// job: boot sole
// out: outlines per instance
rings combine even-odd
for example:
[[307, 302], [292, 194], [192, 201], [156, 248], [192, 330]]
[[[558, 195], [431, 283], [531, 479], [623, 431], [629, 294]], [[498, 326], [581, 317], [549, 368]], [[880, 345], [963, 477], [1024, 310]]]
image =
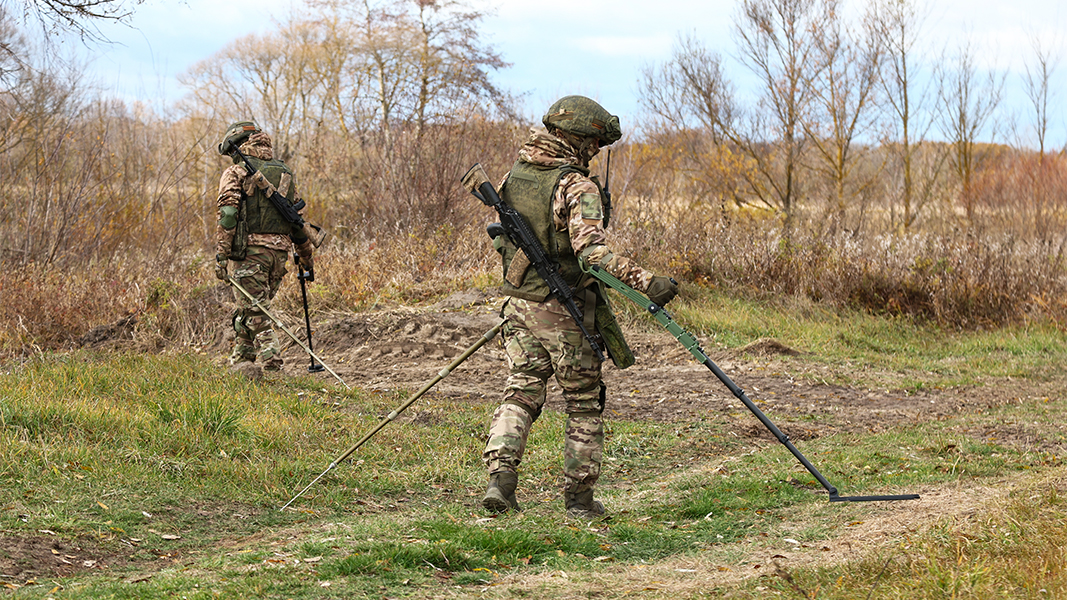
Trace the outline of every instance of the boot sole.
[[482, 500], [482, 506], [487, 510], [494, 513], [502, 513], [507, 512], [511, 508], [504, 498], [488, 495]]

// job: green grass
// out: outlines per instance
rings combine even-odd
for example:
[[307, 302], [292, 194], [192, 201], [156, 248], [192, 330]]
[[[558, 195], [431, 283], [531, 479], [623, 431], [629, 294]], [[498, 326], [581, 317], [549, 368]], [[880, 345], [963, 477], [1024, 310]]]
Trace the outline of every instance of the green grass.
[[[422, 401], [319, 481], [285, 513], [278, 509], [407, 396], [341, 391], [306, 378], [246, 382], [197, 355], [104, 355], [80, 353], [39, 357], [0, 373], [0, 538], [64, 543], [98, 564], [65, 577], [4, 579], [14, 597], [95, 598], [289, 598], [473, 596], [550, 597], [548, 583], [514, 584], [562, 573], [592, 596], [623, 597], [632, 589], [596, 583], [635, 570], [679, 560], [701, 561], [736, 570], [743, 546], [768, 536], [819, 544], [878, 507], [830, 505], [813, 477], [778, 443], [753, 447], [711, 418], [684, 423], [610, 422], [600, 496], [612, 511], [611, 519], [591, 522], [567, 520], [558, 497], [560, 414], [548, 411], [533, 430], [521, 477], [520, 498], [525, 512], [489, 520], [478, 506], [485, 480], [480, 456], [492, 404]], [[768, 593], [819, 598], [888, 597], [986, 597], [996, 588], [1016, 590], [1018, 598], [1063, 593], [1063, 479], [1021, 490], [1006, 507], [991, 507], [963, 521], [946, 521], [895, 548], [835, 566], [789, 570], [787, 576], [707, 585], [691, 596], [763, 597]], [[712, 296], [675, 307], [677, 320], [733, 347], [766, 335], [813, 353], [804, 360], [849, 363], [874, 382], [892, 381], [901, 370], [915, 386], [941, 386], [1010, 375], [1041, 383], [1065, 357], [1062, 336], [1043, 328], [967, 334], [928, 331], [908, 323], [798, 311], [787, 314]], [[1067, 405], [1061, 398], [1031, 398], [958, 418], [916, 424], [870, 435], [840, 434], [797, 443], [843, 495], [910, 492], [924, 487], [1001, 481], [1062, 471]], [[1027, 435], [1001, 440], [993, 433], [1013, 426]], [[419, 411], [431, 411], [433, 418], [410, 420]], [[675, 597], [668, 589], [648, 597]]]

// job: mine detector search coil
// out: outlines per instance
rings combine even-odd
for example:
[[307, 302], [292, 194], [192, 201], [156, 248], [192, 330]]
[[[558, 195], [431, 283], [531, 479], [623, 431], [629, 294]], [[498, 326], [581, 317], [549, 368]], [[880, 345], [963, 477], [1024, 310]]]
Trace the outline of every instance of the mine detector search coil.
[[669, 332], [676, 337], [691, 354], [711, 370], [716, 376], [761, 422], [796, 458], [828, 492], [830, 502], [857, 502], [911, 500], [920, 498], [919, 494], [860, 496], [839, 496], [838, 491], [800, 452], [778, 428], [746, 395], [705, 353], [694, 336], [679, 326], [672, 318], [668, 312], [603, 269], [594, 265], [588, 270], [592, 275], [646, 310]]
[[310, 347], [298, 338], [289, 328], [270, 312], [232, 276], [228, 276], [228, 281], [230, 284], [252, 302], [254, 306], [276, 324], [295, 342], [299, 345], [312, 356], [313, 360], [317, 359], [322, 366], [342, 384], [350, 391], [351, 388], [344, 380], [331, 369], [324, 364], [321, 359], [314, 354]]
[[537, 273], [547, 284], [550, 297], [554, 297], [564, 306], [583, 334], [599, 361], [604, 362], [605, 357], [592, 333], [585, 327], [583, 314], [574, 301], [574, 291], [561, 275], [558, 265], [549, 258], [535, 234], [520, 213], [503, 201], [497, 193], [481, 165], [475, 163], [461, 179], [462, 186], [483, 203], [495, 209], [500, 217], [500, 223], [491, 225], [488, 230], [491, 236], [503, 234], [518, 248], [524, 253]]
[[403, 404], [384, 417], [375, 428], [366, 434], [347, 450], [331, 462], [328, 467], [295, 496], [279, 509], [283, 511], [330, 471], [343, 461], [404, 411], [485, 344], [493, 339], [500, 331], [506, 320], [502, 320], [489, 330], [474, 344], [467, 349], [413, 395]]

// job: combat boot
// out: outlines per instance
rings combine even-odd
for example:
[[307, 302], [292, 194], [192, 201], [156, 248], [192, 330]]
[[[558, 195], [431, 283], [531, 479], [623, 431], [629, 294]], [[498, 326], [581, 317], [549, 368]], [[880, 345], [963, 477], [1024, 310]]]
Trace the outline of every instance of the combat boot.
[[565, 504], [567, 511], [569, 517], [574, 518], [591, 519], [597, 517], [606, 513], [606, 509], [601, 502], [593, 499], [593, 490], [589, 489], [581, 492], [565, 492]]
[[509, 510], [520, 511], [515, 492], [517, 485], [517, 473], [510, 471], [500, 471], [490, 475], [488, 487], [481, 505], [487, 510], [494, 513], [503, 513]]
[[246, 360], [237, 362], [230, 366], [230, 371], [242, 375], [253, 381], [257, 381], [262, 379], [262, 369], [251, 361]]
[[263, 371], [272, 372], [277, 372], [281, 371], [284, 363], [283, 358], [275, 356], [270, 358], [264, 362]]

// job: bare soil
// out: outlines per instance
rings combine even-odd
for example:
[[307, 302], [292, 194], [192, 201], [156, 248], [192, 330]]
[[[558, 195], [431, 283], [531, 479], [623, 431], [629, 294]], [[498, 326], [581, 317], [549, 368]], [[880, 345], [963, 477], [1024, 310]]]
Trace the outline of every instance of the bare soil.
[[[901, 425], [983, 412], [1000, 405], [1046, 396], [1056, 385], [1015, 381], [968, 387], [915, 390], [887, 387], [852, 387], [828, 382], [854, 380], [850, 373], [834, 371], [805, 352], [772, 339], [758, 339], [742, 349], [726, 350], [702, 341], [705, 352], [763, 412], [774, 415], [774, 423], [795, 441], [843, 432], [879, 432]], [[471, 292], [456, 295], [427, 308], [328, 316], [313, 331], [314, 352], [350, 386], [370, 390], [418, 390], [499, 322], [500, 299]], [[626, 328], [626, 337], [638, 361], [625, 371], [606, 363], [603, 376], [608, 388], [607, 413], [610, 419], [674, 422], [713, 418], [733, 424], [736, 435], [775, 441], [773, 437], [707, 367], [699, 362], [672, 336], [650, 320], [647, 326]], [[508, 374], [499, 336], [463, 362], [428, 393], [426, 399], [498, 402]], [[311, 359], [293, 342], [286, 351], [285, 371], [292, 375], [305, 375]], [[1027, 438], [1027, 431], [1003, 429], [993, 433], [1003, 442]], [[546, 410], [561, 410], [562, 400], [552, 380]], [[903, 379], [901, 374], [866, 372], [864, 379], [886, 382]], [[230, 341], [220, 341], [217, 352], [223, 356]], [[317, 376], [336, 383], [336, 379], [324, 372]], [[304, 328], [290, 330], [302, 336]]]

